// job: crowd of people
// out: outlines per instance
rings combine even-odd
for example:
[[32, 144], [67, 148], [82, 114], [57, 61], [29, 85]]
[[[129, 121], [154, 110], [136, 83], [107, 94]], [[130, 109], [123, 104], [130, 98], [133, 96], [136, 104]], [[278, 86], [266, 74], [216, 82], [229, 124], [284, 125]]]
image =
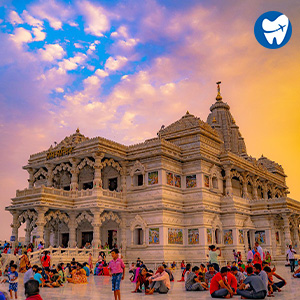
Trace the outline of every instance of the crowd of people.
[[[222, 250], [213, 245], [209, 246], [208, 263], [197, 266], [181, 262], [180, 267], [182, 271], [180, 282], [184, 282], [185, 291], [209, 291], [212, 298], [230, 298], [234, 295], [240, 295], [242, 299], [263, 299], [267, 296], [272, 297], [275, 292], [279, 292], [287, 284], [285, 279], [276, 272], [276, 268], [271, 266], [271, 256], [268, 251], [264, 252], [261, 246], [256, 243], [254, 248], [249, 250], [247, 254], [247, 263], [243, 262], [241, 253], [233, 250], [233, 261], [220, 268], [219, 259]], [[25, 292], [29, 299], [40, 300], [39, 288], [62, 288], [66, 283], [75, 284], [87, 284], [90, 274], [111, 276], [112, 288], [115, 300], [121, 300], [120, 287], [125, 275], [125, 265], [118, 250], [114, 248], [111, 252], [112, 260], [107, 264], [106, 256], [104, 251], [99, 252], [99, 256], [94, 268], [92, 254], [89, 255], [88, 261], [82, 264], [73, 259], [70, 263], [51, 264], [50, 252], [44, 250], [40, 259], [40, 265], [31, 265], [26, 251], [20, 258], [19, 268], [13, 260], [5, 269], [3, 283], [8, 283], [8, 290], [11, 298], [18, 296], [18, 283], [19, 273], [24, 273]], [[173, 272], [177, 266], [176, 262], [171, 263], [169, 268], [164, 262], [153, 272], [139, 257], [129, 268], [130, 280], [135, 286], [133, 293], [144, 293], [149, 296], [155, 293], [166, 294], [171, 290], [171, 282], [175, 280]], [[296, 252], [290, 244], [286, 255], [294, 278], [300, 278], [300, 268], [295, 271], [296, 260], [295, 256]], [[0, 292], [0, 296], [5, 298], [5, 293]], [[6, 248], [11, 246], [6, 244]]]

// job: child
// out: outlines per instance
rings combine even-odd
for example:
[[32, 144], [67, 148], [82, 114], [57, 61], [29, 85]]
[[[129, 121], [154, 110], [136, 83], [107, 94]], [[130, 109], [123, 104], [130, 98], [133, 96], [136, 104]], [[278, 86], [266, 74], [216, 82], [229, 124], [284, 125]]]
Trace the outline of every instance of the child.
[[37, 270], [37, 271], [34, 276], [34, 280], [38, 281], [39, 282], [39, 286], [42, 287], [44, 287], [44, 282], [42, 274], [42, 268], [39, 267]]
[[12, 266], [11, 264], [10, 271], [8, 273], [9, 283], [9, 287], [10, 297], [13, 298], [13, 295], [12, 293], [14, 290], [15, 294], [15, 299], [17, 299], [18, 281], [18, 274], [16, 270], [18, 265], [14, 264]]
[[119, 256], [119, 250], [114, 248], [111, 252], [112, 259], [109, 264], [109, 272], [111, 277], [112, 275], [112, 291], [114, 291], [114, 296], [115, 300], [119, 300], [121, 299], [120, 290], [120, 286], [121, 280], [124, 280], [125, 272], [125, 266], [123, 261]]

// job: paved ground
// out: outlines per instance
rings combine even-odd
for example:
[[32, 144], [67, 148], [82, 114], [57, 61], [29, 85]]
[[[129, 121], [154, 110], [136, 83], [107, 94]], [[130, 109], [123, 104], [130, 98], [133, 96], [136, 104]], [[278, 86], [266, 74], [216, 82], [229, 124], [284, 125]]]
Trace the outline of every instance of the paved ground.
[[[111, 282], [109, 277], [95, 277], [91, 276], [89, 279], [89, 283], [85, 285], [75, 285], [66, 283], [64, 287], [52, 289], [46, 288], [41, 289], [41, 295], [44, 300], [50, 299], [54, 300], [58, 299], [71, 300], [83, 299], [90, 300], [109, 300], [114, 298], [111, 289]], [[157, 295], [159, 294], [145, 296], [145, 294], [134, 294], [130, 292], [134, 289], [134, 285], [129, 280], [128, 274], [126, 274], [125, 280], [122, 282], [121, 291], [122, 300], [149, 299], [168, 299], [177, 300], [191, 299], [191, 298], [204, 300], [208, 299], [212, 299], [207, 291], [205, 292], [186, 292], [184, 289], [184, 282], [176, 282], [180, 277], [180, 271], [175, 271], [175, 282], [171, 283], [171, 291], [166, 295]], [[300, 279], [294, 279], [286, 266], [277, 266], [278, 274], [285, 278], [288, 283], [287, 287], [284, 287], [281, 293], [275, 293], [275, 298], [279, 300], [294, 300], [299, 299], [300, 289]], [[25, 299], [24, 295], [23, 280], [23, 274], [19, 281], [19, 299], [21, 300]], [[0, 287], [1, 290], [8, 290], [8, 284], [2, 284]], [[240, 296], [235, 296], [234, 299], [240, 299]]]

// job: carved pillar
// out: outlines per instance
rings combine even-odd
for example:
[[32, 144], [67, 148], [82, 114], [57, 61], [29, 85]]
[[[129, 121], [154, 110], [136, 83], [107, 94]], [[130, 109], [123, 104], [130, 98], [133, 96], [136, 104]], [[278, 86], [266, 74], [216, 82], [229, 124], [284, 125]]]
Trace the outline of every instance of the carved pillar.
[[70, 161], [72, 165], [71, 174], [71, 183], [70, 190], [73, 191], [77, 191], [78, 189], [78, 177], [79, 171], [77, 170], [77, 166], [80, 160], [76, 158], [71, 158]]
[[34, 187], [34, 176], [33, 178], [34, 173], [34, 169], [30, 168], [27, 169], [27, 170], [29, 174], [29, 180], [28, 178], [29, 187], [28, 185], [29, 189], [30, 189]]
[[[120, 225], [121, 233], [121, 245], [120, 243], [122, 250], [122, 254], [125, 258], [127, 245], [126, 232], [126, 218], [124, 214], [125, 213], [121, 213], [121, 221]], [[133, 243], [133, 233], [132, 235], [132, 245]]]
[[94, 188], [102, 188], [102, 182], [101, 173], [102, 167], [103, 167], [101, 162], [104, 156], [104, 154], [100, 152], [98, 152], [93, 155], [93, 156], [95, 160], [94, 167], [95, 172], [94, 173], [94, 180], [93, 184]]
[[37, 243], [38, 245], [40, 241], [44, 242], [44, 227], [46, 222], [45, 219], [45, 214], [48, 210], [48, 208], [46, 207], [37, 207], [35, 209], [38, 214], [37, 221], [36, 220], [37, 230]]
[[282, 215], [284, 222], [284, 231], [285, 241], [285, 245], [287, 246], [291, 244], [291, 238], [289, 220], [289, 214], [283, 214], [283, 217]]
[[31, 241], [31, 221], [28, 217], [26, 220], [25, 239], [25, 245], [28, 245]]
[[263, 197], [264, 199], [268, 199], [268, 190], [267, 185], [265, 182], [262, 186], [263, 193]]
[[295, 220], [294, 223], [293, 236], [294, 234], [294, 245], [295, 243], [294, 247], [299, 248], [299, 225], [297, 220]]
[[48, 248], [50, 245], [50, 228], [45, 228], [45, 234], [44, 232], [45, 242], [45, 248]]
[[124, 161], [121, 161], [120, 163], [122, 167], [121, 176], [121, 190], [123, 194], [123, 199], [126, 199], [126, 194], [127, 190], [126, 183], [127, 165], [128, 162]]
[[243, 231], [244, 239], [245, 248], [246, 254], [248, 251], [249, 246], [248, 239], [248, 234], [249, 230], [245, 230]]
[[54, 234], [53, 243], [55, 247], [59, 247], [59, 238], [58, 225], [54, 230]]
[[47, 174], [47, 181], [46, 186], [48, 187], [52, 187], [53, 185], [53, 173], [54, 165], [49, 163], [47, 164], [46, 165], [48, 171]]
[[228, 196], [232, 196], [233, 193], [232, 190], [231, 171], [231, 166], [226, 166], [225, 169], [225, 174], [226, 184], [225, 195]]
[[91, 211], [92, 212], [94, 217], [93, 218], [92, 227], [93, 225], [93, 244], [94, 248], [98, 249], [101, 248], [100, 232], [101, 220], [100, 216], [103, 211], [103, 209], [97, 208], [92, 208]]
[[69, 221], [68, 225], [69, 229], [69, 247], [71, 248], [75, 248], [77, 243], [76, 242], [76, 227], [77, 229], [76, 218], [77, 212], [73, 211], [72, 211], [68, 213], [69, 215]]
[[253, 187], [253, 199], [256, 199], [254, 200], [258, 199], [258, 186], [256, 182], [254, 182], [253, 185], [252, 189]]
[[246, 179], [244, 179], [243, 182], [243, 198], [248, 198], [248, 192], [247, 187], [248, 183]]
[[14, 250], [16, 246], [18, 243], [18, 230], [21, 224], [20, 223], [18, 219], [19, 215], [20, 217], [20, 212], [18, 211], [10, 211], [13, 217], [13, 221], [11, 225], [12, 229], [12, 236], [14, 237], [15, 241], [12, 242], [12, 249]]

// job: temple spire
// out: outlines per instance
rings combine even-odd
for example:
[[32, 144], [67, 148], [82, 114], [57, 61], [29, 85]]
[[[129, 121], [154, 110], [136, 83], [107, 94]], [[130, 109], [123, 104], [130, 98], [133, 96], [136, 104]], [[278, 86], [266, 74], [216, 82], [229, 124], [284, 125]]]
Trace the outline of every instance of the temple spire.
[[217, 81], [219, 82], [216, 82], [217, 86], [217, 90], [218, 92], [216, 98], [217, 101], [221, 101], [222, 99], [222, 97], [220, 93], [220, 87], [221, 81]]

